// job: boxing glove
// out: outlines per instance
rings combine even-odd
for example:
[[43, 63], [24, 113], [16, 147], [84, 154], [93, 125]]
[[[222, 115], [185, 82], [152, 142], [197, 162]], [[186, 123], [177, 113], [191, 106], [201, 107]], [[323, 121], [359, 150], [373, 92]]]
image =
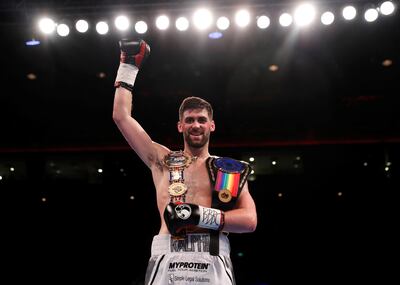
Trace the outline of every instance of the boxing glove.
[[119, 42], [120, 50], [121, 50], [120, 57], [120, 62], [129, 64], [134, 65], [138, 68], [140, 68], [144, 61], [146, 60], [150, 53], [150, 46], [143, 40], [136, 41], [132, 40], [123, 39]]
[[114, 86], [117, 87], [121, 86], [131, 91], [132, 91], [135, 80], [139, 69], [150, 54], [150, 46], [143, 40], [139, 40], [139, 41], [123, 39], [124, 40], [119, 41], [120, 51], [120, 64], [118, 70], [117, 75]]
[[187, 203], [169, 203], [166, 207], [164, 211], [164, 219], [169, 230], [171, 235], [175, 236], [179, 235], [187, 229], [193, 227], [197, 227], [215, 230], [222, 230], [224, 223], [224, 212], [218, 209], [213, 208], [209, 208], [198, 205]]

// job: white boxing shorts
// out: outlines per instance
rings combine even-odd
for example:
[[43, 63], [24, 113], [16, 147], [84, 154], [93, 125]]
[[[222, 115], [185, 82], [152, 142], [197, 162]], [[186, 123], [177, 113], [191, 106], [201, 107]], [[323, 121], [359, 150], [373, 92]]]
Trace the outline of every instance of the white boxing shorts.
[[155, 235], [152, 242], [151, 253], [146, 273], [145, 285], [167, 285], [171, 284], [182, 285], [212, 285], [221, 284], [226, 285], [235, 284], [233, 269], [230, 257], [230, 245], [227, 235], [223, 233], [219, 233], [219, 255], [214, 256], [209, 254], [210, 240], [210, 235], [206, 233], [200, 234], [187, 234], [186, 238], [182, 240], [172, 239], [170, 234]]

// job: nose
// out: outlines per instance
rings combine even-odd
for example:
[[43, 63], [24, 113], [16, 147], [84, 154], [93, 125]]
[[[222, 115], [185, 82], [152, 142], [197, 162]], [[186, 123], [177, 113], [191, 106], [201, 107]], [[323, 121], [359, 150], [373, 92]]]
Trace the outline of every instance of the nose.
[[200, 128], [201, 124], [197, 121], [199, 120], [194, 120], [192, 126], [192, 128]]

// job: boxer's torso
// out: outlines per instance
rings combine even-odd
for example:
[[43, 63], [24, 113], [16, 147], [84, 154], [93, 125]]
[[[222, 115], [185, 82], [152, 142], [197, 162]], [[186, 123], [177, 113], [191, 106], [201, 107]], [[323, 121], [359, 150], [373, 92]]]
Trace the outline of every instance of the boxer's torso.
[[[187, 191], [185, 195], [185, 202], [201, 205], [207, 207], [211, 207], [212, 188], [207, 169], [205, 164], [207, 157], [199, 157], [183, 170], [184, 184], [188, 187]], [[170, 170], [159, 160], [156, 167], [152, 167], [152, 174], [154, 183], [156, 190], [157, 204], [161, 220], [160, 234], [167, 234], [169, 233], [163, 218], [163, 213], [166, 206], [170, 201], [170, 195], [168, 191], [168, 188], [170, 184]]]

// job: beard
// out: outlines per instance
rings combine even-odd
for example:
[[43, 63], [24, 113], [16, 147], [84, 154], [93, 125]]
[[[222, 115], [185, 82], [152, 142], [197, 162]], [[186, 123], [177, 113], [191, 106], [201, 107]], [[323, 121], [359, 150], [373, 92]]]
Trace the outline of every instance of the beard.
[[195, 148], [200, 148], [204, 146], [208, 143], [209, 139], [209, 133], [203, 133], [200, 138], [193, 139], [191, 136], [192, 135], [188, 132], [186, 133], [184, 133], [184, 139], [189, 146]]

